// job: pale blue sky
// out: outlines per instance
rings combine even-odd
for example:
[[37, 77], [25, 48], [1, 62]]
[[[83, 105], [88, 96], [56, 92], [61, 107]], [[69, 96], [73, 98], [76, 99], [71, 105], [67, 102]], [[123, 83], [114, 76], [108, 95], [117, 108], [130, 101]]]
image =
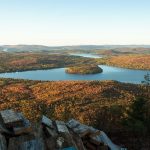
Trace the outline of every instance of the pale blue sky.
[[91, 44], [150, 44], [150, 0], [0, 0], [0, 45], [7, 44], [31, 44], [54, 45], [68, 45]]

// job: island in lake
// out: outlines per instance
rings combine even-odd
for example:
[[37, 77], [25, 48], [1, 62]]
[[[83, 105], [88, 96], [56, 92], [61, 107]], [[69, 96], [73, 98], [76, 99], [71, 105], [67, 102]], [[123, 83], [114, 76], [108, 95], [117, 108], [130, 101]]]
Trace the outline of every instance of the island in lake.
[[66, 68], [65, 72], [66, 70], [66, 73], [73, 74], [91, 74], [102, 73], [103, 72], [102, 68], [98, 67], [100, 66], [94, 65], [80, 65], [82, 66], [77, 66]]

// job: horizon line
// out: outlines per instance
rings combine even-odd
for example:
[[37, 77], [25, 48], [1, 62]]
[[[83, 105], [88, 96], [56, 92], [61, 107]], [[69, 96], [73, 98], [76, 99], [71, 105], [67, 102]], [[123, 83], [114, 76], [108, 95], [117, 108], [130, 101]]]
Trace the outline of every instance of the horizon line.
[[0, 44], [0, 46], [40, 46], [55, 47], [60, 47], [75, 46], [150, 46], [150, 44], [78, 44], [64, 45], [51, 45], [37, 44]]

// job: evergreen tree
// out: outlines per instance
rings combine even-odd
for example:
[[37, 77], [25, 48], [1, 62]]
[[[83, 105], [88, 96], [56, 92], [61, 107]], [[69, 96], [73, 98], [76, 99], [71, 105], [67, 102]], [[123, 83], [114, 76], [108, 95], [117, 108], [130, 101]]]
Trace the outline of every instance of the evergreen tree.
[[149, 109], [147, 106], [147, 100], [146, 100], [142, 98], [137, 98], [130, 107], [128, 112], [127, 113], [128, 117], [124, 120], [124, 124], [127, 128], [128, 126], [128, 130], [133, 131], [135, 133], [139, 133], [139, 134], [143, 133], [144, 135], [150, 128], [150, 124], [149, 126], [150, 120]]
[[150, 84], [150, 74], [148, 72], [144, 77], [144, 81], [142, 81], [142, 83], [149, 86]]

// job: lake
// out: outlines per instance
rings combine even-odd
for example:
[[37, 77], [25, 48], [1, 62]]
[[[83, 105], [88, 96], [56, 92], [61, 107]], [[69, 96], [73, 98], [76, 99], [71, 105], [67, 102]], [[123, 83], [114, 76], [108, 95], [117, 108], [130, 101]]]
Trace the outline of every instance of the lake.
[[[137, 84], [144, 80], [144, 75], [148, 73], [150, 71], [143, 70], [139, 70], [127, 69], [115, 67], [104, 65], [99, 65], [103, 70], [103, 72], [101, 73], [88, 75], [84, 75], [70, 74], [65, 73], [65, 68], [61, 68], [44, 70], [25, 71], [21, 72], [6, 73], [2, 73], [1, 72], [0, 77], [8, 78], [23, 79], [37, 80], [41, 80], [45, 81], [50, 80], [56, 81], [61, 80], [116, 80], [122, 82], [133, 83]], [[82, 54], [83, 57], [87, 57], [87, 53], [86, 55]], [[99, 57], [101, 56], [97, 56], [97, 58]], [[91, 53], [90, 55], [92, 55]], [[89, 57], [89, 54], [88, 55]]]
[[70, 55], [76, 56], [80, 56], [90, 58], [102, 58], [102, 56], [94, 54], [91, 54], [87, 53], [89, 54], [77, 53], [71, 53]]

